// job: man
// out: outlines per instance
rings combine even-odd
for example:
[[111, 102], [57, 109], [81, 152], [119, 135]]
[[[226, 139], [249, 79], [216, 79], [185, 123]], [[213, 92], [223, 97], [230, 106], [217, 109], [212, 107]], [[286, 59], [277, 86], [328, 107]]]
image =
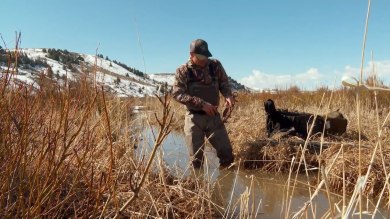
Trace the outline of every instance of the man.
[[186, 63], [177, 68], [175, 78], [172, 94], [175, 100], [185, 105], [186, 111], [184, 129], [185, 137], [189, 150], [193, 165], [196, 169], [202, 167], [203, 161], [203, 154], [206, 137], [216, 150], [220, 163], [220, 167], [228, 167], [233, 163], [234, 158], [230, 141], [225, 127], [218, 112], [219, 100], [219, 91], [226, 99], [226, 107], [233, 107], [235, 103], [229, 83], [227, 75], [221, 63], [216, 59], [208, 59], [213, 55], [209, 52], [207, 42], [201, 39], [198, 39], [191, 42], [190, 47], [190, 58]]

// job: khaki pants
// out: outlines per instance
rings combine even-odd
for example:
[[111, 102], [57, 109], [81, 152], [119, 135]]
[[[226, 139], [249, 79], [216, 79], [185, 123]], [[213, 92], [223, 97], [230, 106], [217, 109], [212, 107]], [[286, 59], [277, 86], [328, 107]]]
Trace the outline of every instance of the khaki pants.
[[205, 142], [205, 138], [207, 138], [213, 147], [216, 149], [217, 155], [220, 161], [220, 165], [224, 167], [228, 166], [234, 161], [234, 157], [232, 153], [232, 147], [225, 127], [221, 120], [220, 115], [211, 116], [200, 114], [194, 114], [187, 112], [185, 118], [184, 130], [186, 143], [189, 148], [190, 157], [193, 159], [192, 161], [195, 168], [200, 168], [203, 163], [203, 154]]

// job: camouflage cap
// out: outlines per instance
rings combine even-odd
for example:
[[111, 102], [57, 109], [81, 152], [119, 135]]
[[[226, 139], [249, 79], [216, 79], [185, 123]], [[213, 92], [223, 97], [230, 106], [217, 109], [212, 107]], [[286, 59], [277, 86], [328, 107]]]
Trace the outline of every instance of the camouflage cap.
[[212, 55], [209, 51], [207, 42], [201, 39], [197, 39], [193, 41], [192, 41], [190, 45], [190, 52], [192, 52], [196, 54], [205, 55], [203, 56], [211, 57]]

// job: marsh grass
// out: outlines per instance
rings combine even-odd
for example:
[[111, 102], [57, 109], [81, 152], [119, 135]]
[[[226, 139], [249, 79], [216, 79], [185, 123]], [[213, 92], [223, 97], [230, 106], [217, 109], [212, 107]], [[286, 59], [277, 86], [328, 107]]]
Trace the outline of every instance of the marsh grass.
[[[240, 196], [238, 200], [230, 199], [225, 207], [212, 202], [215, 186], [208, 177], [171, 176], [164, 163], [159, 148], [170, 130], [182, 130], [185, 110], [182, 105], [170, 101], [170, 97], [118, 98], [105, 92], [104, 88], [86, 74], [81, 74], [77, 81], [68, 81], [60, 86], [42, 74], [37, 78], [38, 88], [18, 83], [12, 76], [17, 73], [18, 45], [16, 49], [7, 53], [8, 65], [1, 72], [0, 99], [0, 218], [34, 218], [38, 217], [57, 218], [79, 217], [84, 218], [120, 217], [127, 218], [226, 218], [237, 217], [246, 218], [256, 217], [260, 208], [261, 200], [253, 200], [255, 187], [251, 184]], [[263, 93], [238, 93], [238, 102], [226, 126], [231, 140], [238, 165], [235, 173], [245, 168], [277, 174], [288, 174], [283, 213], [284, 218], [315, 217], [316, 208], [312, 202], [321, 191], [328, 196], [329, 209], [322, 217], [349, 217], [350, 212], [362, 215], [367, 209], [362, 209], [362, 195], [375, 206], [374, 213], [381, 207], [389, 205], [390, 196], [389, 173], [390, 150], [389, 145], [389, 114], [390, 96], [383, 92], [361, 91], [356, 99], [356, 90], [343, 88], [331, 91], [323, 87], [314, 92], [302, 92], [296, 87], [275, 94]], [[270, 98], [274, 100], [278, 108], [321, 115], [339, 109], [349, 121], [347, 132], [341, 136], [326, 137], [319, 135], [306, 139], [285, 138], [267, 139], [263, 102]], [[149, 147], [139, 144], [139, 126], [132, 115], [131, 108], [137, 105], [144, 105], [157, 114], [147, 120], [159, 128], [151, 153], [138, 156], [134, 147]], [[311, 197], [298, 212], [291, 212], [292, 195], [298, 183], [307, 186]], [[307, 182], [297, 182], [298, 173], [306, 176]], [[332, 194], [339, 194], [342, 202], [332, 199]], [[375, 78], [369, 77], [369, 81], [375, 85]]]
[[[162, 99], [154, 97], [120, 99], [107, 93], [99, 86], [94, 87], [89, 77], [80, 77], [77, 82], [68, 82], [66, 88], [43, 78], [40, 88], [13, 83], [11, 70], [3, 70], [1, 84], [0, 115], [1, 129], [0, 140], [1, 182], [0, 193], [1, 217], [124, 217], [149, 218], [170, 217], [188, 218], [237, 217], [253, 217], [258, 214], [262, 200], [252, 200], [256, 188], [252, 185], [240, 195], [238, 200], [228, 200], [227, 208], [212, 202], [215, 187], [210, 179], [172, 176], [166, 169], [161, 157], [137, 156], [133, 146], [140, 142], [137, 138], [139, 130], [131, 111], [132, 106], [145, 105], [157, 115], [149, 118], [156, 125], [167, 134], [171, 129], [182, 130], [185, 109], [182, 105], [170, 101], [168, 95]], [[226, 126], [233, 144], [236, 160], [241, 161], [238, 169], [247, 168], [278, 174], [289, 174], [286, 193], [284, 214], [286, 218], [291, 217], [291, 195], [298, 183], [306, 185], [312, 197], [296, 215], [315, 215], [315, 207], [311, 201], [321, 191], [326, 191], [329, 197], [334, 193], [340, 194], [343, 200], [342, 204], [329, 200], [330, 209], [326, 216], [337, 215], [337, 209], [347, 209], [348, 202], [353, 196], [360, 181], [358, 170], [358, 128], [354, 92], [346, 88], [334, 91], [302, 92], [289, 93], [285, 91], [275, 94], [261, 93], [257, 94], [243, 93], [238, 94], [238, 102]], [[389, 154], [388, 95], [381, 93], [373, 94], [364, 91], [361, 95], [361, 132], [362, 156], [360, 160], [363, 173], [369, 172], [363, 191], [372, 201], [376, 208], [388, 204], [389, 196], [388, 172]], [[338, 109], [345, 115], [349, 122], [347, 132], [341, 136], [326, 137], [316, 136], [309, 140], [289, 138], [268, 139], [266, 135], [263, 102], [272, 97], [277, 107], [296, 111], [323, 114]], [[299, 172], [307, 175], [307, 182], [297, 182], [296, 177]], [[157, 151], [164, 138], [157, 138], [154, 147]], [[318, 172], [317, 178], [310, 174]], [[379, 121], [379, 126], [372, 121]]]
[[[291, 184], [286, 185], [292, 194], [296, 183], [296, 173], [307, 175], [307, 182], [303, 182], [308, 188], [311, 195], [316, 196], [319, 191], [326, 191], [329, 197], [335, 194], [341, 195], [345, 201], [350, 200], [359, 182], [359, 166], [365, 175], [368, 171], [367, 181], [361, 193], [371, 200], [375, 200], [374, 205], [381, 206], [387, 205], [390, 197], [388, 179], [390, 156], [389, 144], [390, 140], [388, 119], [390, 100], [388, 94], [384, 92], [374, 93], [366, 91], [360, 93], [361, 132], [360, 142], [359, 133], [358, 116], [356, 110], [356, 93], [351, 89], [342, 88], [334, 91], [323, 89], [312, 92], [297, 92], [281, 91], [275, 94], [263, 93], [252, 94], [248, 93], [239, 93], [237, 104], [229, 121], [226, 125], [233, 147], [236, 160], [240, 160], [243, 168], [279, 174], [291, 174]], [[299, 112], [306, 112], [320, 115], [324, 115], [338, 109], [348, 120], [347, 132], [340, 136], [323, 136], [318, 134], [308, 139], [301, 139], [293, 137], [285, 137], [269, 139], [266, 134], [266, 117], [263, 102], [269, 98], [274, 100], [277, 107]], [[177, 116], [176, 130], [182, 130], [185, 110], [183, 106], [177, 103], [173, 103], [173, 108]], [[335, 217], [338, 213], [334, 205], [341, 209], [342, 203], [337, 204], [330, 200], [330, 208], [326, 217]], [[314, 207], [308, 207], [313, 203], [309, 202], [304, 215], [315, 215]], [[285, 209], [287, 219], [293, 215], [289, 208]], [[362, 146], [360, 151], [362, 155], [359, 161], [359, 141]], [[380, 126], [375, 122], [379, 120]]]
[[[363, 80], [363, 66], [365, 59], [365, 49], [371, 1], [369, 0], [364, 35], [360, 73], [360, 78], [355, 89], [347, 89], [343, 88], [332, 90], [321, 88], [314, 92], [301, 92], [296, 85], [276, 94], [255, 94], [241, 93], [238, 98], [239, 102], [232, 117], [226, 126], [232, 141], [234, 153], [244, 168], [256, 168], [260, 171], [265, 171], [279, 173], [288, 173], [289, 178], [286, 184], [286, 194], [282, 216], [286, 218], [317, 218], [316, 211], [313, 201], [321, 190], [325, 192], [328, 200], [329, 208], [320, 218], [349, 218], [359, 214], [359, 219], [365, 215], [375, 217], [380, 205], [389, 208], [390, 202], [389, 169], [388, 164], [390, 160], [389, 135], [389, 127], [388, 122], [390, 97], [387, 90], [379, 93], [366, 89], [359, 89], [359, 85], [367, 85], [377, 87], [383, 87], [383, 83], [375, 77], [375, 69], [367, 79], [365, 84]], [[335, 110], [340, 110], [349, 121], [346, 133], [341, 136], [324, 137], [324, 134], [304, 139], [300, 142], [284, 138], [272, 139], [266, 139], [265, 123], [266, 119], [263, 108], [263, 102], [269, 98], [273, 99], [278, 107], [293, 111], [308, 112], [316, 115], [324, 115]], [[292, 195], [298, 182], [297, 177], [299, 173], [303, 173], [307, 179], [306, 185], [311, 196], [301, 209], [296, 212], [291, 212]], [[313, 188], [309, 172], [317, 172], [317, 183]], [[342, 200], [338, 201], [332, 198], [332, 193], [341, 194]], [[254, 215], [247, 215], [248, 209], [244, 208], [240, 215], [250, 217]], [[175, 110], [183, 115], [183, 107], [175, 106]], [[364, 198], [374, 209], [364, 206]], [[183, 124], [179, 123], [175, 126], [180, 130]], [[247, 197], [247, 190], [242, 195]], [[313, 141], [315, 146], [320, 146], [313, 149]]]
[[[139, 101], [131, 98], [122, 99], [104, 92], [103, 87], [82, 74], [77, 81], [69, 81], [61, 86], [41, 75], [39, 89], [19, 83], [12, 78], [17, 71], [13, 67], [17, 60], [17, 49], [8, 52], [10, 58], [7, 68], [1, 72], [0, 89], [0, 218], [110, 218], [114, 217], [129, 218], [158, 218], [165, 217], [186, 218], [213, 217], [215, 210], [206, 192], [204, 181], [198, 181], [188, 177], [178, 178], [171, 175], [153, 153], [140, 157], [136, 155], [134, 146], [139, 140], [136, 133], [138, 129], [130, 108]], [[160, 119], [159, 132], [156, 138], [154, 147], [156, 152], [170, 130], [172, 114], [169, 110], [169, 99], [160, 99], [162, 117], [155, 117]]]

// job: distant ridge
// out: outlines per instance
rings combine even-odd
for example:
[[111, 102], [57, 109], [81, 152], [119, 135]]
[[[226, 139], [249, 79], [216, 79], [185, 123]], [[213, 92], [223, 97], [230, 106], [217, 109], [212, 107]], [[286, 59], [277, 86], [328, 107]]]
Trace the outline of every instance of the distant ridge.
[[[14, 83], [23, 83], [32, 85], [36, 88], [39, 88], [39, 78], [43, 76], [48, 78], [56, 83], [61, 84], [65, 82], [65, 80], [76, 81], [82, 76], [88, 77], [92, 80], [96, 80], [99, 85], [104, 86], [106, 90], [121, 97], [136, 97], [151, 96], [163, 92], [162, 87], [168, 88], [174, 84], [174, 73], [143, 74], [144, 73], [115, 60], [110, 60], [108, 57], [104, 58], [102, 54], [92, 55], [79, 53], [66, 50], [47, 48], [38, 48], [34, 49], [28, 48], [19, 49], [18, 67], [12, 79]], [[5, 49], [0, 49], [0, 71], [4, 73], [8, 62]], [[230, 77], [228, 78], [234, 90], [250, 90]]]
[[[48, 78], [57, 83], [62, 84], [66, 80], [77, 80], [82, 76], [88, 77], [92, 80], [96, 80], [99, 85], [104, 86], [106, 90], [121, 97], [135, 97], [150, 96], [155, 94], [162, 83], [149, 78], [148, 75], [115, 60], [111, 60], [107, 57], [103, 59], [103, 55], [93, 55], [71, 52], [67, 50], [42, 48], [34, 49], [24, 49], [19, 49], [18, 67], [13, 78], [14, 83], [21, 83], [30, 84], [37, 88], [39, 87], [38, 79], [43, 76]], [[7, 63], [5, 51], [1, 49], [0, 56], [0, 71], [5, 71]]]

